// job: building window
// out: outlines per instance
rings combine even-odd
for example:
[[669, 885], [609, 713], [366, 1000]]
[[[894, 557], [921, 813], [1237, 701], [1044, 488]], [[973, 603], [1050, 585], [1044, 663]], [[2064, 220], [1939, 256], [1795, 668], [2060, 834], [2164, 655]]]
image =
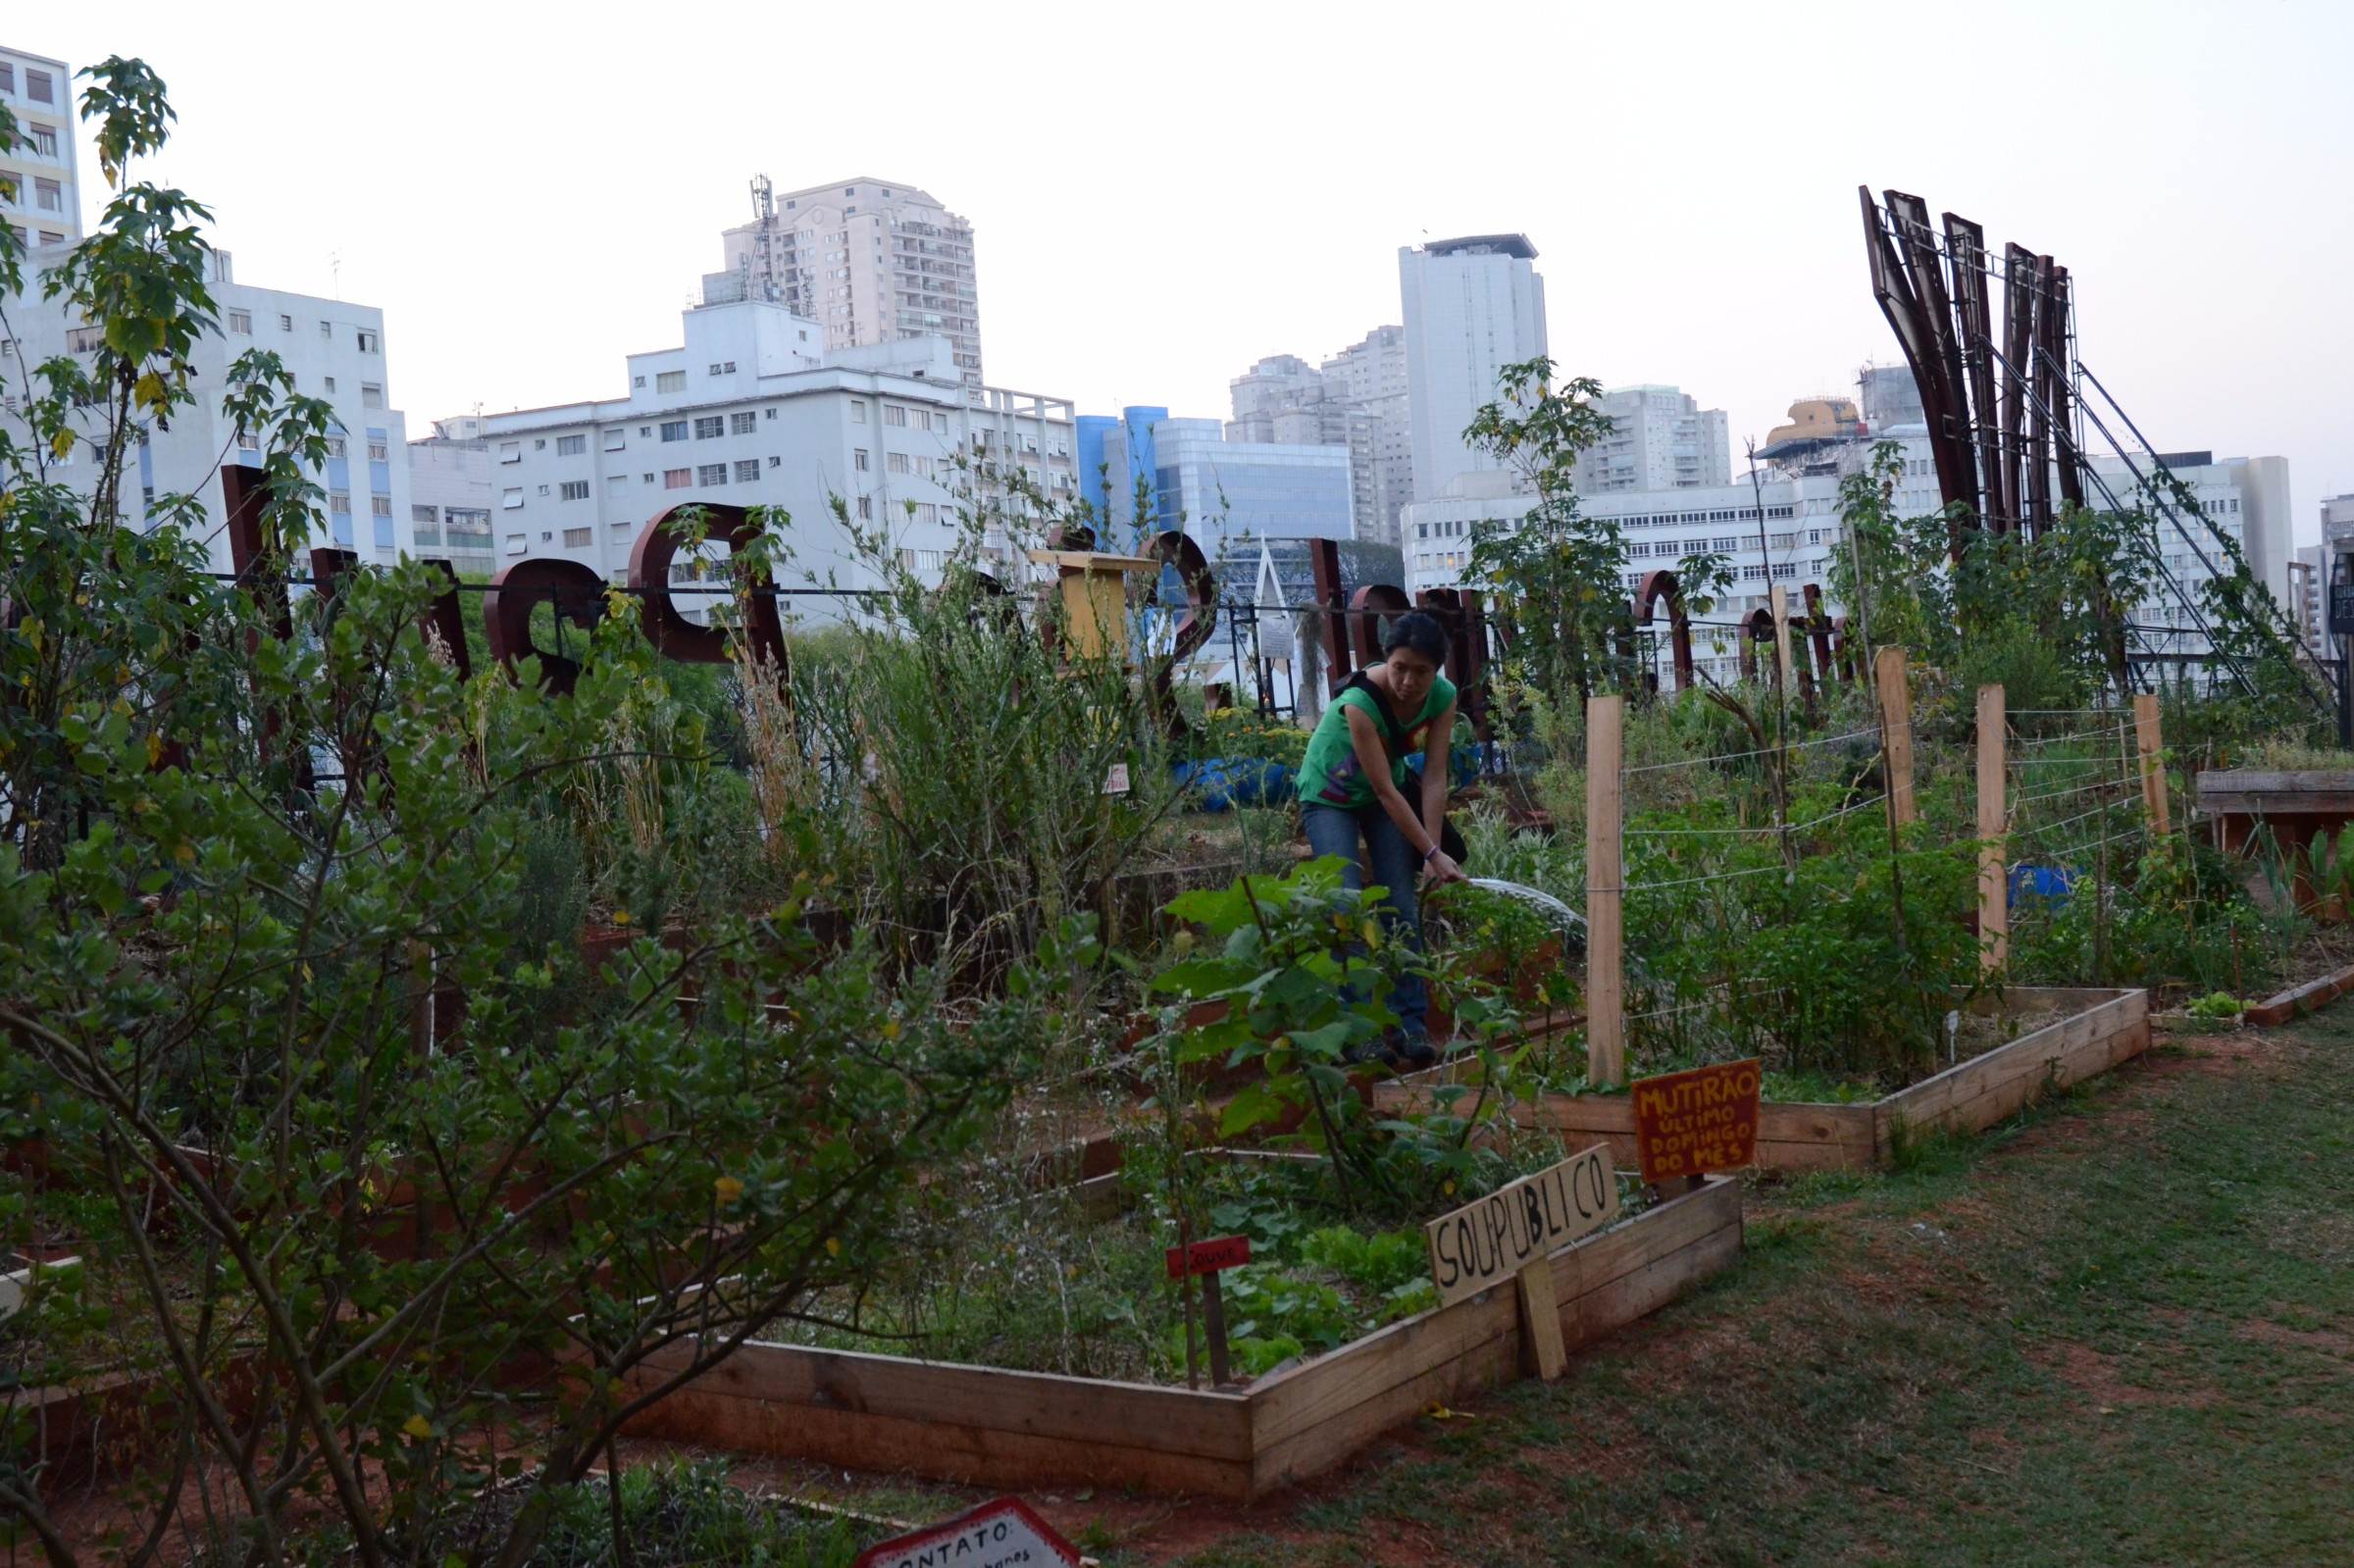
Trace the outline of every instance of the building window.
[[281, 313], [278, 316], [281, 331], [292, 331], [292, 319], [290, 314]]
[[228, 313], [229, 319], [229, 329], [232, 334], [252, 335], [252, 322], [251, 313], [244, 311], [232, 310]]
[[769, 468], [774, 469], [781, 466], [781, 457], [772, 454], [767, 460]]
[[379, 518], [389, 519], [392, 515], [392, 504], [389, 495], [372, 495], [372, 515]]
[[667, 393], [680, 392], [686, 390], [687, 373], [682, 370], [656, 373], [656, 389], [658, 393]]
[[736, 461], [735, 467], [735, 479], [737, 482], [751, 482], [758, 480], [760, 468], [758, 458]]
[[937, 503], [917, 503], [915, 510], [915, 521], [921, 524], [937, 524], [939, 520], [939, 508]]
[[58, 180], [36, 177], [33, 181], [35, 200], [34, 204], [37, 210], [52, 212], [63, 212], [62, 184]]
[[742, 411], [729, 416], [731, 433], [740, 434], [754, 433], [757, 422], [755, 414], [750, 411]]
[[368, 446], [368, 458], [373, 463], [383, 463], [388, 461], [388, 439], [375, 431], [371, 431]]
[[851, 423], [863, 425], [867, 423], [867, 406], [863, 401], [853, 400], [850, 404]]
[[327, 453], [331, 460], [341, 459], [346, 456], [346, 445], [344, 437], [338, 434], [327, 436], [325, 442]]
[[568, 481], [562, 482], [560, 488], [560, 499], [567, 501], [587, 500], [589, 496], [589, 483], [586, 481]]
[[557, 436], [556, 452], [559, 456], [584, 454], [586, 450], [586, 436], [582, 434]]
[[384, 394], [381, 384], [364, 382], [361, 387], [363, 408], [382, 410], [384, 406]]
[[330, 492], [330, 510], [333, 515], [348, 516], [351, 512], [351, 498], [348, 492], [339, 490]]
[[433, 525], [438, 522], [437, 508], [431, 505], [412, 505], [412, 522], [421, 525]]
[[664, 489], [674, 489], [688, 487], [692, 481], [692, 470], [685, 468], [663, 471], [662, 481]]
[[376, 353], [381, 351], [381, 338], [378, 332], [368, 329], [360, 329], [356, 332], [358, 351], [365, 353]]
[[53, 79], [49, 73], [27, 68], [26, 75], [26, 96], [32, 101], [47, 104], [54, 104]]
[[515, 464], [521, 462], [521, 443], [517, 441], [499, 443], [499, 463], [504, 464]]
[[907, 454], [900, 452], [887, 452], [886, 457], [886, 467], [888, 472], [901, 474], [909, 473], [909, 462]]
[[690, 426], [686, 420], [664, 422], [660, 427], [660, 438], [664, 443], [688, 440]]
[[336, 390], [336, 381], [333, 376], [323, 378], [324, 390], [332, 396]]
[[853, 451], [853, 462], [854, 470], [860, 472], [870, 472], [870, 455], [867, 449], [860, 448]]
[[616, 474], [607, 477], [608, 493], [618, 495], [626, 492], [629, 482], [628, 476], [624, 474]]
[[646, 378], [640, 374], [633, 378], [633, 384], [634, 388], [640, 389], [644, 388], [646, 384]]
[[726, 430], [724, 418], [717, 416], [695, 418], [693, 422], [693, 432], [696, 439], [716, 438], [722, 435]]
[[511, 486], [503, 489], [502, 504], [503, 509], [521, 509], [525, 503], [523, 489], [519, 486]]
[[1771, 577], [1776, 580], [1783, 580], [1794, 579], [1796, 575], [1796, 563], [1775, 563], [1771, 569]]
[[590, 546], [592, 539], [592, 531], [590, 528], [584, 527], [563, 530], [563, 545], [568, 548], [578, 548]]
[[511, 555], [521, 555], [526, 553], [528, 546], [527, 535], [522, 533], [511, 533], [507, 535], [506, 552]]
[[698, 465], [697, 474], [697, 483], [703, 486], [718, 486], [728, 483], [728, 466], [724, 463]]
[[907, 423], [907, 410], [902, 406], [886, 404], [884, 408], [884, 424], [888, 426], [904, 427]]
[[764, 417], [769, 420], [774, 421], [777, 415], [776, 409], [772, 406], [763, 411]]
[[541, 496], [545, 496], [549, 494], [549, 486], [544, 483], [537, 485], [537, 492]]
[[603, 431], [602, 449], [607, 452], [614, 452], [626, 450], [626, 430], [620, 427]]

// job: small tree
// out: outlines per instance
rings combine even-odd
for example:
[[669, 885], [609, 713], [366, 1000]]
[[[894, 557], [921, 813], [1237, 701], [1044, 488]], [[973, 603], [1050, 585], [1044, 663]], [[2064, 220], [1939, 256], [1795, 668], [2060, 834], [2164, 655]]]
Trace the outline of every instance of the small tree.
[[1510, 674], [1558, 706], [1572, 692], [1580, 701], [1598, 687], [1623, 680], [1611, 644], [1621, 633], [1631, 639], [1631, 620], [1623, 578], [1629, 552], [1616, 520], [1584, 516], [1574, 489], [1575, 461], [1612, 429], [1610, 417], [1593, 404], [1601, 383], [1583, 377], [1555, 387], [1553, 361], [1542, 358], [1505, 367], [1500, 374], [1500, 400], [1480, 407], [1463, 439], [1513, 467], [1534, 494], [1534, 505], [1516, 522], [1484, 519], [1474, 525], [1467, 579], [1494, 587], [1510, 635]]

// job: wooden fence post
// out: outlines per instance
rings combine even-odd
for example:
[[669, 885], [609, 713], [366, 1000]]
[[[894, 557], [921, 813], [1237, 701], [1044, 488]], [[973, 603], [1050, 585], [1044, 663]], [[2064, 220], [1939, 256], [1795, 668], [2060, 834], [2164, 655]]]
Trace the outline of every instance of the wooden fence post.
[[2143, 802], [2158, 836], [2165, 836], [2169, 831], [2169, 806], [2166, 777], [2162, 761], [2159, 702], [2155, 693], [2135, 693], [2132, 702]]
[[1977, 695], [1977, 750], [1976, 757], [1978, 862], [1978, 927], [1983, 970], [1999, 970], [2007, 960], [2008, 924], [2006, 710], [2005, 688], [1999, 683], [1980, 685]]
[[1776, 583], [1769, 586], [1768, 597], [1773, 629], [1779, 684], [1786, 694], [1792, 689], [1792, 654], [1787, 590], [1783, 585]]
[[1614, 1085], [1624, 1083], [1623, 957], [1622, 736], [1623, 697], [1600, 694], [1587, 699], [1587, 995], [1588, 1082]]
[[1914, 784], [1909, 687], [1906, 651], [1903, 647], [1888, 646], [1875, 650], [1874, 671], [1879, 699], [1887, 772], [1887, 787], [1893, 822], [1901, 828], [1918, 820]]

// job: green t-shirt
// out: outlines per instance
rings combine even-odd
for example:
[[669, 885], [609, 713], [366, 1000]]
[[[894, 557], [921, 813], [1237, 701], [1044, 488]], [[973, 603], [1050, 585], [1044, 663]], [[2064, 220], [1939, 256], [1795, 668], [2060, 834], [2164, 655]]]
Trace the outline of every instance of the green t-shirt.
[[1407, 775], [1406, 757], [1423, 749], [1431, 725], [1457, 702], [1457, 686], [1442, 675], [1437, 677], [1418, 716], [1402, 726], [1404, 748], [1394, 748], [1378, 697], [1359, 686], [1345, 690], [1324, 712], [1307, 744], [1299, 775], [1300, 801], [1356, 811], [1372, 804], [1375, 796], [1356, 756], [1345, 709], [1356, 706], [1371, 718], [1390, 760], [1393, 785], [1404, 787]]

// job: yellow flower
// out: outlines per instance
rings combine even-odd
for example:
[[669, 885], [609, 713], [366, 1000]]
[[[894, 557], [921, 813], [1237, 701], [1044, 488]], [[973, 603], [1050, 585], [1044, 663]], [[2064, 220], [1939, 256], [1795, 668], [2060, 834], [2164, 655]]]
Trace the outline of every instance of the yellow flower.
[[420, 1441], [429, 1439], [434, 1435], [431, 1423], [422, 1414], [412, 1414], [403, 1425], [402, 1431], [412, 1438]]
[[883, 1037], [888, 1040], [895, 1040], [898, 1038], [902, 1032], [899, 1022], [895, 1018], [887, 1021], [883, 1027], [882, 1032]]
[[841, 1243], [838, 1239], [829, 1238], [825, 1243], [827, 1252], [833, 1256], [839, 1256], [841, 1249]]
[[631, 924], [631, 917], [628, 911], [621, 909], [616, 909], [613, 913], [613, 925], [625, 927]]
[[716, 1178], [713, 1184], [714, 1192], [721, 1206], [733, 1205], [741, 1199], [744, 1189], [744, 1184], [739, 1179], [729, 1176]]

